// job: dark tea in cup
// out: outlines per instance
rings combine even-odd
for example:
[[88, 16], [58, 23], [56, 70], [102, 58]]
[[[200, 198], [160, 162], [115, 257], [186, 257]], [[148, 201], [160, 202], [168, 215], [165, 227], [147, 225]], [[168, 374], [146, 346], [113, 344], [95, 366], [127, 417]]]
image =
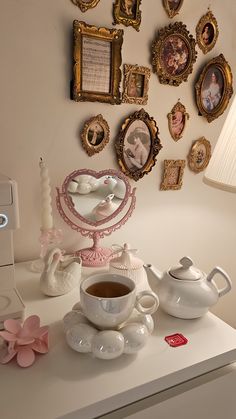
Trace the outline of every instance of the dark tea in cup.
[[115, 298], [123, 296], [131, 292], [131, 289], [126, 285], [119, 282], [106, 281], [102, 281], [100, 282], [94, 283], [91, 285], [87, 287], [86, 292], [91, 295], [98, 297], [105, 298]]

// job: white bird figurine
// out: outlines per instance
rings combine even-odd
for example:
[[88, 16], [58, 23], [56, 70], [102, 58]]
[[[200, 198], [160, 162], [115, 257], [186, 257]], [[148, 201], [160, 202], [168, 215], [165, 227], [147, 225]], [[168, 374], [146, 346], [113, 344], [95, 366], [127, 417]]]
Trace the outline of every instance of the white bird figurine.
[[112, 192], [117, 198], [122, 199], [125, 197], [126, 191], [126, 186], [123, 180], [122, 180], [115, 176], [107, 176], [104, 182], [107, 186], [108, 185], [110, 192]]
[[81, 276], [81, 271], [82, 261], [80, 257], [76, 256], [66, 255], [64, 257], [62, 250], [58, 248], [55, 248], [48, 251], [44, 259], [45, 264], [44, 269], [41, 275], [40, 280], [40, 288], [42, 292], [46, 295], [51, 296], [57, 296], [65, 294], [69, 292], [74, 288], [79, 285], [80, 280]]

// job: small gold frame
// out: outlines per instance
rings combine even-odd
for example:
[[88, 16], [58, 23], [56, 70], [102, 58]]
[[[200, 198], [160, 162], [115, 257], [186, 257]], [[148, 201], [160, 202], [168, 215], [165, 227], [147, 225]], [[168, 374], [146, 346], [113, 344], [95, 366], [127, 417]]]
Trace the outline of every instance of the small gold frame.
[[162, 147], [160, 140], [158, 136], [159, 130], [153, 118], [142, 108], [140, 111], [137, 111], [127, 117], [122, 125], [115, 144], [116, 151], [119, 165], [123, 173], [136, 181], [137, 181], [150, 172], [156, 161], [156, 157]]
[[168, 120], [168, 125], [171, 136], [174, 140], [175, 141], [177, 141], [182, 138], [186, 126], [186, 122], [189, 118], [189, 114], [186, 111], [186, 109], [184, 105], [179, 101], [174, 105], [174, 106], [171, 111], [167, 116]]
[[99, 115], [96, 116], [89, 119], [84, 125], [81, 135], [82, 144], [88, 155], [91, 156], [101, 151], [109, 141], [110, 135], [110, 130], [107, 122], [100, 113]]
[[219, 117], [225, 110], [233, 93], [232, 80], [232, 72], [230, 67], [223, 54], [220, 55], [210, 60], [204, 67], [195, 86], [196, 101], [199, 111], [199, 115], [206, 117], [207, 121], [210, 122]]
[[203, 16], [202, 16], [197, 25], [196, 30], [196, 37], [197, 43], [199, 47], [202, 51], [205, 54], [212, 50], [215, 45], [218, 38], [219, 33], [218, 26], [216, 19], [211, 11], [209, 11]]
[[201, 137], [201, 138], [195, 141], [192, 146], [189, 153], [188, 158], [188, 163], [189, 167], [193, 172], [198, 173], [202, 171], [207, 167], [211, 157], [211, 143], [203, 137]]
[[121, 104], [121, 97], [119, 89], [121, 78], [121, 49], [123, 41], [123, 30], [110, 29], [88, 25], [84, 22], [75, 20], [73, 23], [74, 45], [73, 90], [72, 94], [75, 101], [95, 101], [113, 104]]
[[197, 52], [195, 48], [196, 42], [192, 35], [190, 34], [185, 25], [181, 22], [175, 22], [175, 23], [163, 28], [158, 31], [157, 37], [152, 44], [152, 60], [153, 70], [158, 76], [160, 83], [175, 86], [180, 85], [183, 81], [187, 81], [189, 75], [193, 69], [193, 64], [196, 60]]
[[74, 4], [79, 7], [82, 12], [86, 12], [89, 9], [93, 8], [98, 4], [100, 0], [71, 0], [73, 4]]
[[162, 190], [176, 190], [181, 189], [183, 181], [183, 179], [184, 169], [186, 164], [185, 160], [164, 160], [164, 166], [163, 179], [160, 188]]
[[[167, 14], [170, 18], [172, 18], [179, 13], [180, 10], [183, 4], [183, 1], [185, 0], [177, 0], [177, 2], [172, 0], [172, 3], [177, 3], [177, 7], [171, 7], [171, 1], [169, 0], [163, 0], [163, 6]], [[175, 6], [175, 4], [172, 5]]]
[[125, 64], [124, 67], [124, 88], [123, 93], [122, 102], [131, 104], [146, 105], [148, 100], [148, 89], [150, 76], [151, 72], [149, 68], [141, 66]]
[[141, 13], [140, 8], [141, 0], [115, 0], [115, 2], [113, 5], [113, 10], [114, 24], [122, 24], [125, 26], [131, 26], [138, 31], [139, 31], [139, 27], [141, 22]]

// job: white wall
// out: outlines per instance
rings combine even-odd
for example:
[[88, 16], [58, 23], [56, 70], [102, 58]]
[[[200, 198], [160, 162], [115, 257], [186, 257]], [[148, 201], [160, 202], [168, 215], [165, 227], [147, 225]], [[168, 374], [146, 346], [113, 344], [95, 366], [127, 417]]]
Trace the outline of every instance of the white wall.
[[[40, 205], [39, 174], [38, 163], [41, 155], [49, 167], [54, 199], [54, 188], [61, 185], [66, 175], [73, 170], [81, 168], [101, 169], [118, 168], [114, 151], [114, 144], [118, 130], [124, 118], [142, 107], [126, 104], [115, 106], [99, 103], [77, 103], [68, 99], [72, 64], [72, 23], [74, 19], [83, 20], [90, 24], [112, 28], [112, 1], [101, 0], [97, 7], [83, 14], [70, 0], [1, 0], [0, 29], [0, 55], [1, 59], [0, 74], [1, 108], [0, 118], [1, 136], [0, 171], [17, 180], [19, 189], [21, 228], [15, 232], [14, 240], [16, 261], [31, 259], [39, 254]], [[236, 65], [234, 28], [236, 19], [236, 4], [234, 0], [216, 0], [212, 3], [212, 10], [218, 22], [220, 34], [215, 48], [205, 56], [198, 48], [198, 57], [188, 81], [175, 88], [160, 84], [155, 73], [151, 75], [148, 104], [144, 108], [157, 122], [163, 147], [152, 172], [133, 185], [137, 187], [137, 204], [134, 214], [124, 227], [105, 240], [104, 244], [129, 242], [139, 249], [139, 256], [163, 270], [174, 264], [184, 255], [190, 255], [201, 269], [208, 271], [217, 264], [221, 266], [231, 275], [235, 288], [216, 305], [214, 312], [236, 327], [235, 245], [236, 241], [236, 196], [232, 194], [212, 189], [202, 183], [202, 174], [195, 174], [186, 167], [183, 188], [179, 191], [159, 191], [164, 159], [185, 159], [193, 141], [203, 136], [215, 144], [228, 110], [210, 125], [204, 118], [199, 116], [194, 97], [194, 86], [203, 65], [210, 59], [222, 53], [230, 64], [234, 75]], [[142, 19], [140, 32], [136, 32], [132, 27], [124, 28], [124, 41], [122, 51], [123, 63], [137, 64], [151, 67], [151, 43], [157, 30], [171, 22], [179, 20], [186, 24], [189, 31], [195, 36], [195, 28], [200, 17], [207, 12], [208, 3], [204, 0], [193, 1], [185, 0], [180, 15], [172, 20], [167, 17], [160, 0], [142, 1]], [[111, 132], [111, 141], [100, 154], [89, 158], [81, 146], [80, 133], [85, 120], [100, 113], [108, 121]], [[176, 143], [171, 139], [168, 129], [167, 115], [179, 98], [186, 107], [190, 117], [183, 139]], [[72, 251], [90, 243], [71, 230], [58, 215], [54, 200], [53, 204], [55, 225], [63, 229], [64, 236], [63, 247]]]

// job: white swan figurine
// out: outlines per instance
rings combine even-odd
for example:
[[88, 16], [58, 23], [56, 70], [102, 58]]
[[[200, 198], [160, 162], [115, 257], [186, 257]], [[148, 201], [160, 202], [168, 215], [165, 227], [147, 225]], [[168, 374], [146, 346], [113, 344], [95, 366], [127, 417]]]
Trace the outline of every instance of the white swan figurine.
[[46, 295], [51, 296], [57, 296], [65, 294], [69, 292], [74, 288], [79, 285], [80, 280], [81, 276], [81, 271], [82, 261], [80, 257], [76, 256], [67, 255], [63, 255], [62, 249], [55, 248], [48, 251], [44, 259], [45, 264], [44, 269], [41, 275], [40, 280], [40, 288], [42, 292]]
[[104, 182], [107, 186], [108, 185], [110, 192], [114, 194], [116, 198], [122, 199], [125, 197], [126, 191], [126, 186], [123, 180], [122, 180], [115, 176], [107, 176]]

